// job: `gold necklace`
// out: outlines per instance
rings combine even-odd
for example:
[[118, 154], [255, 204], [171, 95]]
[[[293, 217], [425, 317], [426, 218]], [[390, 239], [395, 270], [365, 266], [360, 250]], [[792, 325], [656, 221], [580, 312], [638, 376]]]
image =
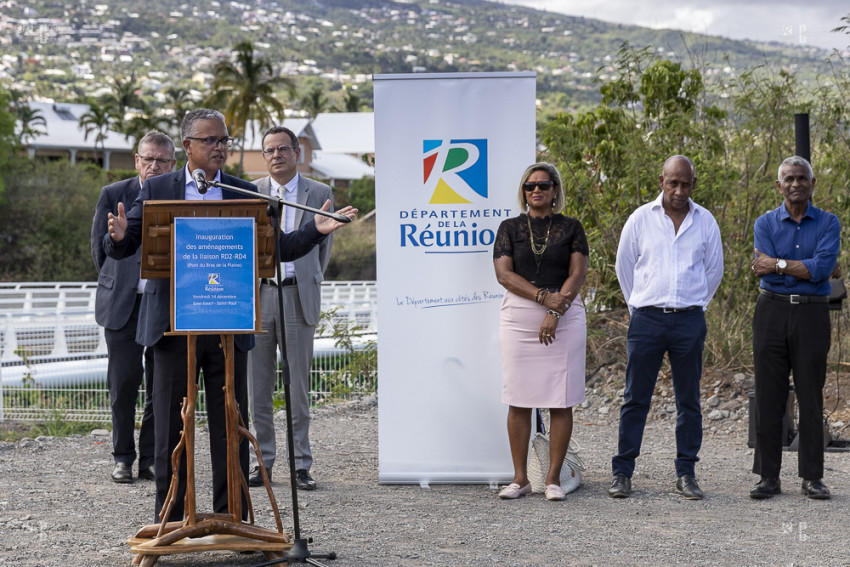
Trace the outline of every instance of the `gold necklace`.
[[538, 247], [535, 242], [535, 236], [533, 232], [530, 217], [527, 213], [527, 220], [529, 231], [529, 239], [532, 252], [533, 253], [537, 269], [537, 274], [539, 274], [539, 270], [542, 257], [548, 245], [553, 215], [550, 215], [549, 221], [545, 237], [543, 243]]

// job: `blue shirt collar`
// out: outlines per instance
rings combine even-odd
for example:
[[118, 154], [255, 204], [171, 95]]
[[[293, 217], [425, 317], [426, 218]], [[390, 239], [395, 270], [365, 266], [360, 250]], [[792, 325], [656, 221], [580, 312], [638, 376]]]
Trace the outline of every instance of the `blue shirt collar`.
[[[779, 219], [783, 221], [787, 220], [791, 220], [795, 222], [788, 211], [784, 200], [778, 209]], [[805, 212], [802, 218], [804, 219], [806, 218], [815, 219], [817, 214], [818, 209], [809, 201]]]

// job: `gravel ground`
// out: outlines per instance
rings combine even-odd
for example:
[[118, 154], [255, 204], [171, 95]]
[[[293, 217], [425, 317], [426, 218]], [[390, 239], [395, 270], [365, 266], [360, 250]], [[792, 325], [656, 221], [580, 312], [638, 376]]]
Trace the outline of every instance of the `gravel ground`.
[[[498, 501], [494, 488], [482, 485], [382, 486], [377, 483], [377, 406], [373, 399], [316, 409], [311, 433], [316, 461], [312, 470], [320, 486], [316, 492], [299, 493], [302, 536], [313, 538], [312, 552], [335, 551], [339, 559], [324, 562], [332, 566], [511, 565], [693, 565], [850, 566], [850, 545], [847, 519], [850, 508], [850, 452], [827, 452], [825, 482], [833, 491], [832, 501], [811, 501], [799, 494], [795, 453], [784, 453], [783, 494], [766, 501], [750, 501], [752, 449], [748, 449], [746, 409], [727, 400], [729, 411], [705, 405], [706, 433], [697, 474], [707, 497], [702, 501], [686, 501], [674, 493], [674, 417], [669, 411], [660, 387], [633, 482], [635, 492], [630, 499], [614, 500], [605, 495], [610, 481], [610, 458], [616, 447], [618, 397], [592, 389], [585, 407], [576, 411], [575, 432], [587, 469], [582, 487], [562, 502], [548, 502], [539, 494], [513, 501]], [[0, 566], [129, 566], [133, 557], [125, 542], [140, 526], [151, 523], [154, 493], [151, 481], [119, 486], [107, 480], [112, 464], [108, 434], [67, 438], [43, 438], [0, 444]], [[261, 554], [209, 553], [162, 557], [157, 566], [252, 565], [265, 561]], [[197, 432], [199, 511], [211, 509], [206, 433]], [[274, 486], [286, 527], [291, 530], [289, 483], [282, 469], [276, 471]], [[252, 490], [260, 526], [274, 525], [259, 488]], [[279, 435], [283, 438], [284, 419], [278, 414]]]

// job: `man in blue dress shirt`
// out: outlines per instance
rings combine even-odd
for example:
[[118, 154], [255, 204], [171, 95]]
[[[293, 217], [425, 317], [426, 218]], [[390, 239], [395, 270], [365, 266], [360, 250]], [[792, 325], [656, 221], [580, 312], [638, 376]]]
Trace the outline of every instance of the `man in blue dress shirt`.
[[753, 348], [755, 377], [756, 437], [753, 472], [762, 478], [749, 493], [752, 499], [765, 499], [781, 492], [779, 477], [782, 453], [782, 425], [789, 388], [789, 373], [793, 373], [799, 416], [798, 475], [803, 478], [801, 492], [811, 499], [830, 499], [830, 492], [822, 481], [824, 466], [823, 391], [831, 333], [828, 304], [831, 287], [829, 278], [835, 267], [839, 251], [840, 223], [836, 216], [814, 206], [810, 201], [816, 181], [809, 161], [795, 155], [784, 160], [779, 168], [776, 186], [785, 200], [779, 207], [759, 217], [754, 226], [755, 257], [751, 270], [762, 280], [753, 320]]

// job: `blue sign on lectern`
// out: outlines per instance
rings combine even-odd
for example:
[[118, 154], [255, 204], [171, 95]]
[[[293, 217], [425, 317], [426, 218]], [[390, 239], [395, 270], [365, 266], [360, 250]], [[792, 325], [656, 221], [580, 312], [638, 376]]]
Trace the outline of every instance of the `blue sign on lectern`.
[[173, 277], [174, 281], [174, 331], [219, 331], [223, 332], [254, 331], [256, 299], [256, 235], [254, 218], [191, 217], [174, 219]]

